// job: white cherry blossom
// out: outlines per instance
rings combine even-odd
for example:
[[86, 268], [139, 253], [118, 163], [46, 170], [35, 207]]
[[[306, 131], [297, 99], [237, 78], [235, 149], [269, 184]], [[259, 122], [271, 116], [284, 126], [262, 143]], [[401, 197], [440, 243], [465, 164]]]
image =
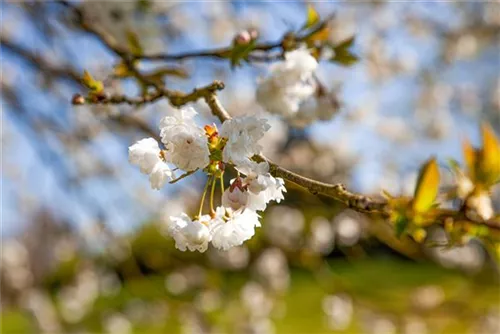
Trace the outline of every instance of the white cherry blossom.
[[247, 205], [248, 200], [249, 196], [248, 191], [241, 191], [238, 187], [234, 187], [234, 189], [230, 189], [233, 187], [228, 187], [224, 192], [222, 196], [222, 205], [225, 207], [230, 208], [234, 210], [237, 210]]
[[264, 136], [265, 132], [269, 130], [270, 126], [265, 119], [260, 119], [253, 116], [243, 116], [245, 117], [235, 118], [224, 122], [221, 127], [220, 136], [226, 138], [227, 141], [223, 150], [223, 158], [224, 162], [228, 162], [236, 164], [243, 164], [248, 161], [255, 154], [259, 154], [262, 148], [257, 142]]
[[247, 208], [257, 211], [261, 211], [265, 210], [268, 203], [272, 201], [276, 201], [278, 203], [285, 198], [283, 194], [286, 190], [283, 179], [279, 178], [275, 178], [269, 174], [264, 175], [259, 175], [257, 179], [260, 179], [259, 184], [265, 184], [266, 188], [257, 193], [249, 191], [249, 195], [248, 199]]
[[160, 149], [157, 141], [153, 138], [146, 138], [140, 140], [131, 146], [129, 148], [129, 162], [135, 165], [139, 166], [142, 173], [146, 174], [150, 174], [155, 166], [155, 164], [160, 160]]
[[144, 174], [149, 175], [150, 184], [153, 189], [159, 189], [169, 180], [173, 178], [173, 173], [167, 164], [160, 156], [161, 151], [156, 140], [152, 138], [146, 138], [141, 140], [129, 147], [129, 160], [131, 163], [140, 167], [140, 171]]
[[[260, 227], [259, 217], [256, 212], [248, 209], [234, 211], [228, 210], [230, 218], [223, 220], [219, 219], [214, 222], [211, 229], [212, 233], [212, 245], [218, 249], [227, 250], [233, 247], [241, 245], [245, 241], [250, 239], [255, 233], [255, 227]], [[222, 211], [219, 207], [217, 211]]]
[[210, 154], [208, 146], [207, 138], [203, 129], [195, 124], [194, 119], [196, 112], [193, 108], [183, 108], [175, 112], [173, 116], [167, 116], [162, 119], [160, 125], [160, 133], [162, 141], [165, 145], [170, 157], [169, 161], [181, 169], [188, 171], [192, 171], [196, 169], [201, 169], [208, 165], [210, 161], [209, 156]]
[[316, 84], [312, 76], [318, 65], [316, 59], [305, 49], [299, 49], [285, 54], [285, 60], [271, 65], [269, 75], [265, 78], [260, 80], [256, 94], [256, 98], [263, 108], [272, 113], [279, 114], [285, 116], [290, 116], [296, 113], [303, 102], [314, 94], [316, 90]]
[[172, 171], [166, 163], [162, 161], [161, 161], [157, 163], [156, 164], [153, 169], [149, 176], [150, 184], [152, 188], [158, 190], [162, 188], [165, 184], [168, 181], [172, 179], [173, 175]]
[[269, 172], [269, 165], [266, 161], [258, 163], [251, 161], [246, 164], [237, 168], [242, 173], [247, 176], [241, 181], [247, 188], [249, 193], [246, 207], [252, 210], [259, 211], [264, 210], [270, 201], [274, 201], [279, 202], [284, 199], [283, 193], [286, 192], [283, 179], [279, 178], [274, 178]]
[[210, 154], [206, 136], [203, 134], [181, 131], [165, 146], [170, 155], [170, 161], [179, 168], [188, 171], [192, 171], [196, 169], [201, 169], [207, 166], [210, 161], [209, 156]]
[[174, 239], [176, 248], [182, 251], [187, 251], [185, 250], [193, 251], [197, 250], [203, 252], [206, 250], [211, 239], [211, 235], [209, 227], [212, 218], [208, 215], [205, 215], [196, 220], [192, 220], [187, 214], [183, 213], [177, 217], [171, 216], [168, 228], [169, 233]]

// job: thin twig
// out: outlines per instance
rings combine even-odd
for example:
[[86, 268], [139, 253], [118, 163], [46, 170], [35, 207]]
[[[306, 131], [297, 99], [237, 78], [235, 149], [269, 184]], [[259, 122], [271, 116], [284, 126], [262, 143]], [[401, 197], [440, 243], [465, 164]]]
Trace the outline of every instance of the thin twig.
[[[199, 58], [228, 59], [231, 55], [233, 46], [221, 48], [192, 51], [176, 54], [169, 54], [161, 53], [146, 55], [134, 55], [132, 59], [139, 59], [153, 61], [179, 61], [188, 59]], [[295, 41], [299, 42], [303, 42], [313, 35], [325, 28], [334, 17], [334, 15], [330, 15], [323, 20], [317, 23], [317, 24], [304, 34], [295, 37]], [[275, 42], [260, 43], [254, 46], [253, 51], [262, 51], [264, 52], [283, 47], [283, 37], [280, 40]], [[267, 54], [258, 54], [260, 55], [250, 54], [249, 59], [253, 61], [261, 61], [263, 62], [276, 60], [279, 56]]]
[[198, 168], [192, 171], [189, 171], [183, 174], [179, 177], [170, 181], [170, 182], [168, 183], [173, 184], [183, 179], [188, 176], [189, 176], [193, 174], [197, 171], [198, 171]]

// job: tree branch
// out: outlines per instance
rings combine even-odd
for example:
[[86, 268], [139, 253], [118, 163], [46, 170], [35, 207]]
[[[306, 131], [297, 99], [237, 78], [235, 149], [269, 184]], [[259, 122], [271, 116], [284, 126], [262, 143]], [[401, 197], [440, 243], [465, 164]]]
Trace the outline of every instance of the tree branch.
[[[168, 54], [162, 53], [147, 55], [134, 55], [132, 58], [153, 61], [176, 61], [197, 58], [228, 59], [231, 55], [233, 48], [233, 46], [221, 48], [186, 52], [177, 54]], [[293, 40], [296, 42], [302, 42], [327, 27], [328, 23], [334, 18], [334, 15], [330, 15], [323, 20], [319, 22], [311, 29], [304, 34], [297, 36], [290, 32], [284, 35], [284, 37], [278, 41], [274, 42], [260, 43], [255, 45], [253, 51], [262, 51], [266, 52], [278, 48], [283, 48], [283, 43], [286, 36], [293, 36]], [[264, 61], [262, 62], [277, 60], [276, 56], [266, 54], [260, 55], [250, 54], [249, 59], [253, 61]]]
[[[217, 96], [217, 92], [225, 87], [221, 81], [215, 81], [207, 86], [195, 89], [190, 93], [169, 90], [164, 87], [163, 83], [151, 80], [137, 69], [135, 65], [135, 60], [152, 60], [175, 61], [192, 58], [209, 58], [224, 59], [230, 57], [233, 47], [211, 50], [206, 50], [190, 52], [174, 55], [165, 54], [145, 55], [133, 55], [116, 44], [112, 37], [88, 24], [79, 8], [64, 0], [59, 1], [74, 11], [82, 28], [97, 37], [119, 57], [135, 77], [146, 86], [152, 86], [156, 88], [156, 92], [133, 98], [117, 95], [96, 99], [95, 103], [107, 103], [112, 104], [125, 103], [136, 105], [153, 102], [163, 97], [167, 98], [173, 107], [180, 107], [203, 98], [213, 114], [222, 122], [232, 118], [220, 102]], [[385, 200], [377, 200], [370, 197], [347, 190], [343, 184], [330, 184], [317, 181], [295, 173], [274, 163], [262, 155], [253, 156], [254, 161], [268, 161], [271, 174], [306, 189], [313, 194], [322, 194], [341, 202], [353, 209], [360, 212], [376, 213], [386, 218], [390, 215], [389, 203]], [[302, 36], [296, 36], [292, 33], [287, 33], [280, 42], [259, 44], [255, 47], [255, 51], [268, 51], [280, 47], [284, 50], [288, 49], [285, 42], [288, 37], [294, 43], [304, 41], [311, 36], [325, 28], [333, 15], [319, 23]], [[436, 223], [443, 224], [448, 218], [457, 219], [463, 219], [461, 212], [451, 211], [436, 218]], [[467, 220], [467, 224], [482, 225], [500, 232], [500, 226], [495, 222], [478, 223]], [[262, 59], [277, 59], [265, 54]]]

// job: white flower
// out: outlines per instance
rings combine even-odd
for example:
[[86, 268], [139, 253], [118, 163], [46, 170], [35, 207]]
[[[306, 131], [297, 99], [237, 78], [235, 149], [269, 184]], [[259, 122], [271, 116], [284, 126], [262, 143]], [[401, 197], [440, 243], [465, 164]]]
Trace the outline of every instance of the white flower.
[[150, 176], [150, 184], [153, 189], [160, 189], [168, 180], [172, 178], [172, 172], [168, 165], [161, 159], [160, 154], [161, 151], [156, 140], [152, 138], [146, 138], [141, 140], [129, 147], [129, 161], [133, 164], [139, 166], [142, 173]]
[[[255, 233], [255, 227], [260, 227], [259, 217], [256, 212], [248, 209], [242, 209], [232, 212], [229, 209], [230, 219], [217, 219], [212, 226], [212, 245], [218, 249], [227, 250], [235, 246], [239, 246], [245, 241], [250, 239]], [[222, 212], [226, 210], [224, 208], [218, 207], [216, 215], [220, 216], [221, 211]]]
[[335, 101], [331, 95], [325, 94], [325, 95], [308, 99], [308, 100], [301, 104], [299, 109], [296, 114], [290, 115], [288, 118], [289, 122], [295, 126], [300, 127], [304, 127], [312, 123], [317, 120], [325, 121], [330, 120], [333, 116], [338, 110]]
[[[265, 185], [265, 189], [257, 193], [250, 191], [248, 199], [247, 208], [257, 211], [261, 211], [265, 209], [268, 203], [272, 201], [276, 201], [278, 203], [285, 198], [284, 197], [283, 192], [286, 192], [283, 179], [279, 178], [275, 178], [269, 174], [259, 175], [257, 179], [249, 182], [253, 183], [257, 180], [260, 188], [262, 184]], [[248, 182], [246, 179], [244, 182]]]
[[[487, 192], [482, 192], [478, 194], [471, 196], [467, 201], [467, 206], [475, 211], [480, 218], [479, 220], [488, 220], [492, 218], [494, 214], [491, 198]], [[473, 214], [469, 214], [469, 218], [474, 220], [478, 220]]]
[[260, 119], [253, 116], [244, 116], [246, 117], [235, 118], [224, 122], [221, 127], [220, 136], [226, 138], [227, 141], [223, 150], [223, 158], [224, 162], [230, 162], [236, 164], [242, 164], [248, 161], [255, 154], [259, 154], [262, 148], [257, 142], [264, 136], [265, 132], [269, 130], [270, 126], [265, 119]]
[[169, 233], [174, 239], [176, 248], [182, 251], [186, 251], [186, 249], [193, 251], [197, 250], [201, 252], [205, 252], [211, 239], [211, 236], [209, 226], [211, 219], [208, 215], [201, 216], [198, 220], [192, 220], [189, 216], [183, 213], [180, 216], [176, 217], [171, 216], [168, 228]]
[[256, 94], [257, 101], [269, 112], [287, 116], [294, 114], [298, 111], [301, 103], [313, 95], [316, 90], [316, 84], [313, 77], [313, 73], [316, 69], [318, 64], [315, 58], [305, 49], [300, 49], [286, 53], [284, 61], [273, 64], [270, 68], [270, 73], [268, 77], [260, 81]]
[[152, 138], [147, 138], [140, 140], [129, 147], [129, 161], [133, 164], [139, 166], [142, 173], [147, 174], [151, 173], [155, 165], [160, 159], [160, 149], [156, 140]]
[[236, 169], [247, 176], [241, 180], [242, 184], [245, 185], [248, 191], [248, 197], [246, 205], [246, 208], [256, 211], [260, 211], [264, 210], [270, 201], [274, 201], [279, 202], [284, 199], [283, 192], [286, 192], [283, 179], [279, 178], [274, 178], [269, 172], [269, 166], [267, 162], [263, 162], [257, 163], [253, 161], [250, 161]]
[[204, 134], [184, 132], [179, 132], [175, 138], [165, 147], [170, 154], [170, 161], [179, 168], [188, 171], [192, 171], [196, 169], [201, 169], [207, 166], [210, 161], [209, 156], [210, 154], [208, 146], [207, 139]]
[[160, 124], [160, 133], [162, 140], [166, 147], [166, 150], [170, 153], [169, 157], [169, 161], [176, 165], [177, 167], [186, 171], [192, 171], [196, 169], [201, 169], [208, 165], [210, 161], [209, 156], [210, 155], [207, 138], [203, 129], [196, 125], [193, 119], [197, 112], [192, 108], [182, 108], [172, 116], [168, 116], [163, 118]]
[[177, 133], [183, 131], [183, 129], [186, 132], [197, 131], [192, 129], [197, 127], [194, 118], [198, 113], [191, 107], [185, 107], [174, 111], [173, 116], [167, 116], [163, 118], [160, 122], [160, 134], [163, 142], [170, 142], [175, 137]]
[[239, 187], [234, 187], [234, 189], [230, 189], [233, 187], [228, 187], [224, 192], [222, 196], [222, 205], [225, 207], [230, 208], [234, 210], [237, 210], [243, 207], [247, 204], [249, 195], [247, 191], [243, 191], [238, 188]]
[[163, 161], [159, 161], [154, 167], [152, 171], [149, 176], [150, 184], [153, 189], [155, 189], [160, 190], [167, 181], [172, 179], [172, 172], [168, 165], [164, 162]]
[[472, 181], [460, 171], [459, 170], [456, 176], [456, 186], [457, 196], [462, 199], [466, 198], [474, 189], [474, 185]]

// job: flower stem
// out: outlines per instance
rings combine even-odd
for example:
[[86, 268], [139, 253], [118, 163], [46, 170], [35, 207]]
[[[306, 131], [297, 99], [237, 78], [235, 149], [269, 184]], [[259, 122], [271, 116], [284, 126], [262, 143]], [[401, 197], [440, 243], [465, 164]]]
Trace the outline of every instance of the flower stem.
[[210, 198], [210, 205], [211, 213], [214, 214], [215, 212], [213, 203], [215, 188], [216, 183], [216, 179], [215, 175], [212, 179], [211, 195]]
[[224, 193], [224, 173], [221, 173], [220, 180], [221, 196], [222, 197]]
[[200, 204], [198, 215], [198, 217], [201, 217], [203, 209], [203, 205], [205, 200], [206, 194], [211, 181], [213, 180], [212, 176], [210, 176], [207, 181], [204, 187], [204, 188], [201, 199]]

